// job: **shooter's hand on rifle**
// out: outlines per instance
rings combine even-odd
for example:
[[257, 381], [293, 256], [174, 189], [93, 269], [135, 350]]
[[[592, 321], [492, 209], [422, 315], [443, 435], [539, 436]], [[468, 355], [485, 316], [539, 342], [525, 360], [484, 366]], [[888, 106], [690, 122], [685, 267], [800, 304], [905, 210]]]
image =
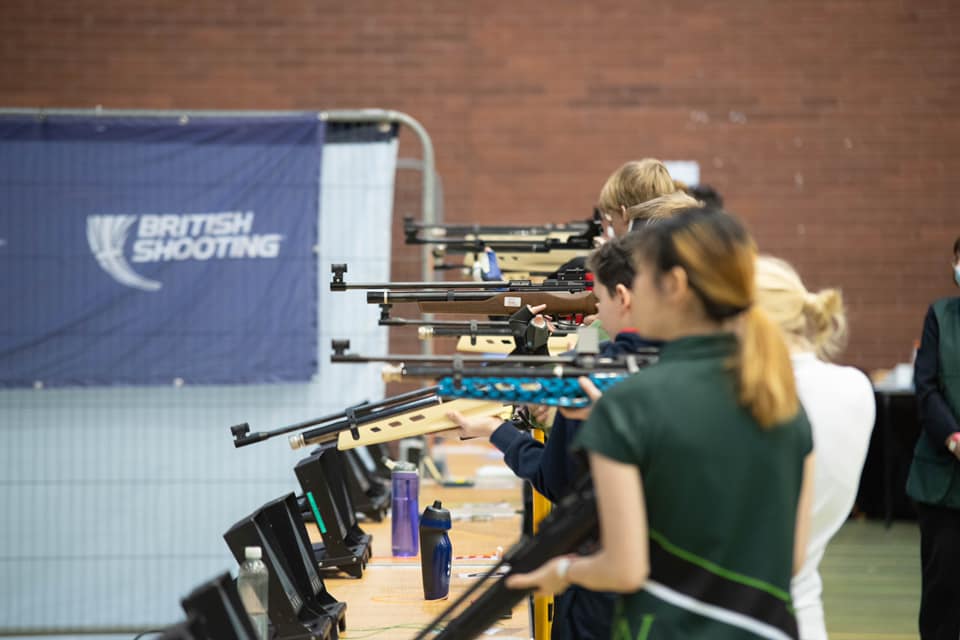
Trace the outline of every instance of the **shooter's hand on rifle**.
[[532, 306], [528, 305], [529, 310], [534, 316], [530, 323], [538, 323], [545, 322], [550, 334], [556, 333], [556, 325], [552, 322], [553, 318], [548, 315], [543, 315], [542, 312], [547, 308], [546, 304]]
[[593, 407], [603, 394], [588, 377], [582, 376], [577, 379], [580, 386], [591, 401], [591, 404], [585, 407], [577, 409], [572, 409], [560, 408], [559, 410], [563, 416], [569, 419], [581, 420], [582, 421], [588, 418]]
[[503, 422], [496, 418], [487, 416], [465, 417], [461, 413], [453, 411], [446, 414], [448, 418], [456, 423], [459, 427], [459, 434], [462, 439], [482, 437], [488, 439], [493, 433]]
[[507, 578], [506, 583], [508, 588], [520, 590], [534, 588], [536, 595], [547, 596], [562, 593], [571, 585], [565, 574], [571, 561], [578, 556], [573, 555], [556, 557], [546, 562], [538, 568], [528, 573], [514, 575]]
[[548, 405], [527, 405], [534, 422], [537, 426], [544, 427], [549, 427], [553, 422], [556, 408]]

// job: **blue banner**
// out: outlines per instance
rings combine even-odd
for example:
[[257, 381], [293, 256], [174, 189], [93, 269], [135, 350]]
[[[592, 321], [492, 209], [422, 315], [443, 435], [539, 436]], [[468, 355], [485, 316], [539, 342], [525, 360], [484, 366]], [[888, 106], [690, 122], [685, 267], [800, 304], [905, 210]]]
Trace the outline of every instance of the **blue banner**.
[[93, 117], [0, 117], [0, 386], [227, 384], [309, 380], [317, 368], [317, 280], [316, 255], [323, 124], [313, 116], [257, 118], [123, 118]]

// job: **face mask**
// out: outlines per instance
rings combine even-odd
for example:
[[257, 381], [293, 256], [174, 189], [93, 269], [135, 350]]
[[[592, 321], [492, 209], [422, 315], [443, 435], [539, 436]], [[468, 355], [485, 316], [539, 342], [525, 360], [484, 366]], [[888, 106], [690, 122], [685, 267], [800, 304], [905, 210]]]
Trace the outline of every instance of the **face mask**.
[[960, 264], [954, 266], [954, 278], [957, 285], [960, 286]]

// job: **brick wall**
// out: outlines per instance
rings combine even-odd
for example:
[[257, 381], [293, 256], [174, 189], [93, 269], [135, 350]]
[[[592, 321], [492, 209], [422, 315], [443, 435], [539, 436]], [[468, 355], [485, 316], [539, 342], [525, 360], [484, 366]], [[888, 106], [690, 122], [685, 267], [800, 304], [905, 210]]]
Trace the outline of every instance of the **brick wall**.
[[[948, 251], [960, 228], [953, 206], [960, 194], [956, 179], [960, 129], [960, 5], [950, 0], [745, 1], [722, 3], [683, 0], [668, 2], [358, 2], [202, 0], [156, 2], [9, 0], [0, 4], [0, 105], [9, 106], [140, 108], [293, 109], [378, 107], [402, 110], [419, 119], [434, 137], [448, 220], [495, 222], [567, 221], [587, 215], [606, 176], [624, 160], [645, 156], [699, 161], [703, 180], [719, 188], [730, 208], [748, 221], [764, 251], [792, 260], [811, 286], [842, 286], [849, 304], [853, 336], [845, 361], [867, 368], [888, 366], [907, 357], [929, 300], [952, 293]], [[413, 252], [395, 254], [395, 276], [414, 277]], [[405, 156], [416, 154], [416, 144], [406, 135], [401, 144]]]

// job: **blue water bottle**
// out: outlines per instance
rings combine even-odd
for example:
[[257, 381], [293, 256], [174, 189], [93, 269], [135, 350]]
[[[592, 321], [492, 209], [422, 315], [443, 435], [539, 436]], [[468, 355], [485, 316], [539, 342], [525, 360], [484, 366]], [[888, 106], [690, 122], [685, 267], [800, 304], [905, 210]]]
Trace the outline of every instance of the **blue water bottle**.
[[392, 481], [392, 506], [391, 510], [392, 530], [392, 555], [396, 557], [412, 557], [417, 555], [418, 547], [418, 527], [419, 505], [418, 499], [419, 479], [415, 465], [411, 463], [399, 462], [393, 467], [391, 475]]
[[450, 513], [438, 500], [425, 509], [420, 520], [420, 540], [421, 562], [424, 596], [426, 600], [442, 599], [448, 596], [452, 558], [452, 546], [447, 532], [451, 527]]

